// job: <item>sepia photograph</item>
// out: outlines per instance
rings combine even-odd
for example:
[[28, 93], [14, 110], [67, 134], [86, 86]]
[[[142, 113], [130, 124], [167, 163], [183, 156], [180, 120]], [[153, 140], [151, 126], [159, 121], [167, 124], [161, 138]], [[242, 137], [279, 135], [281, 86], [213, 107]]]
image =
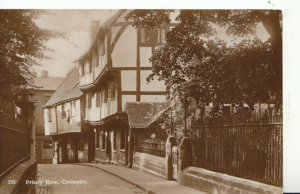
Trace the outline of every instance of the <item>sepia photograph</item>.
[[283, 35], [283, 15], [280, 9], [0, 9], [0, 194], [144, 194], [148, 193], [159, 194], [279, 194], [283, 193]]

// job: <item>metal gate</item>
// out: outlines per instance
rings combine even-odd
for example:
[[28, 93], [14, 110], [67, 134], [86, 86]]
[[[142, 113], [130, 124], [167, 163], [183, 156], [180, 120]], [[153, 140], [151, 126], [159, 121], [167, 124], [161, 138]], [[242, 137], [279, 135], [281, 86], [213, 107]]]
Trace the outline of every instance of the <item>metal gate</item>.
[[178, 160], [178, 150], [177, 146], [173, 146], [172, 149], [172, 165], [173, 171], [172, 175], [173, 174], [172, 178], [176, 180], [177, 180], [177, 176], [178, 172], [177, 174], [178, 170], [177, 168]]

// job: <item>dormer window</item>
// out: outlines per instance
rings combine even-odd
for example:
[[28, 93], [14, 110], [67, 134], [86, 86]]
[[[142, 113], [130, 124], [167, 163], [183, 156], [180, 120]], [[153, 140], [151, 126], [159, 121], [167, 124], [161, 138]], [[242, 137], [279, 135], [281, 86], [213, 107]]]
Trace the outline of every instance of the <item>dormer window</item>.
[[140, 40], [141, 46], [148, 47], [156, 46], [164, 43], [166, 38], [166, 29], [164, 28], [150, 29], [150, 30], [143, 28], [141, 29], [140, 30]]

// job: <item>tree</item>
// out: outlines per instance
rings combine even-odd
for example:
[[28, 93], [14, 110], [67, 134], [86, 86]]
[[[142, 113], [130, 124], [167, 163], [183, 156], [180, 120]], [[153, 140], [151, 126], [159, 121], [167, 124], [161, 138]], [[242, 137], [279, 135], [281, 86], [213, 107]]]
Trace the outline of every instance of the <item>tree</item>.
[[[213, 101], [215, 105], [220, 105], [226, 103], [241, 103], [245, 102], [251, 105], [257, 102], [270, 102], [270, 97], [273, 98], [271, 102], [281, 103], [282, 97], [282, 48], [281, 25], [281, 11], [251, 10], [182, 10], [177, 18], [178, 24], [167, 33], [166, 43], [155, 50], [150, 60], [155, 64], [157, 71], [153, 72], [147, 79], [150, 81], [157, 76], [159, 80], [164, 80], [166, 84], [175, 96], [179, 96], [183, 100], [192, 101], [203, 104]], [[170, 22], [169, 15], [170, 10], [135, 10], [128, 15], [127, 18], [134, 21], [134, 27], [141, 27], [149, 29], [157, 27], [164, 27], [168, 26]], [[217, 33], [215, 25], [222, 27], [231, 35], [242, 38], [242, 40], [231, 45], [216, 36]], [[259, 22], [261, 22], [270, 35], [270, 39], [264, 43], [253, 35]]]
[[0, 83], [1, 87], [0, 94], [0, 98], [7, 99], [15, 98], [18, 94], [30, 85], [28, 81], [32, 75], [31, 72], [31, 68], [33, 64], [37, 64], [37, 60], [44, 57], [43, 52], [45, 48], [43, 43], [54, 34], [46, 30], [42, 30], [36, 25], [34, 21], [38, 16], [39, 12], [35, 10], [1, 10], [0, 13], [0, 74]]

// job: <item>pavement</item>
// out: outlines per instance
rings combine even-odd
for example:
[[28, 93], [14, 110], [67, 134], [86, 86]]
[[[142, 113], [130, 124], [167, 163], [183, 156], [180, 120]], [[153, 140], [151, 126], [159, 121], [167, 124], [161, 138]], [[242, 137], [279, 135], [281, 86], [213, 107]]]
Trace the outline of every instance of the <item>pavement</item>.
[[152, 194], [207, 194], [207, 193], [188, 187], [181, 185], [180, 185], [175, 181], [171, 181], [136, 170], [114, 164], [89, 163], [77, 163], [77, 165], [82, 165], [87, 166], [101, 170], [106, 172], [132, 184], [139, 188], [144, 189], [145, 193]]
[[34, 184], [36, 189], [36, 194], [144, 194], [145, 192], [143, 189], [139, 188], [132, 184], [104, 171], [99, 170], [86, 166], [82, 166], [70, 164], [38, 164], [38, 174], [36, 182], [32, 184]]

